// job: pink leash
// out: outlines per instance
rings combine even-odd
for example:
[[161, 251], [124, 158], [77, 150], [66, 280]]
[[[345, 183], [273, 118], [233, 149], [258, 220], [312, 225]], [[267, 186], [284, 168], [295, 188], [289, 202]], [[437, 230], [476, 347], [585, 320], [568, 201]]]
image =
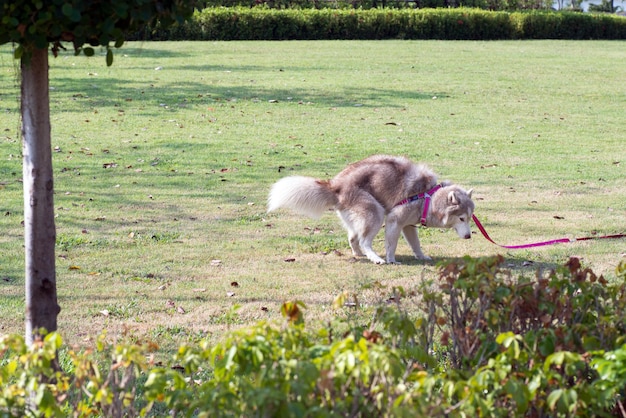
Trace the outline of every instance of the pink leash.
[[519, 245], [505, 246], [507, 245], [501, 245], [492, 240], [481, 223], [480, 222], [475, 215], [472, 215], [472, 219], [485, 238], [492, 243], [500, 247], [510, 249], [517, 249], [530, 248], [550, 245], [564, 243], [570, 243], [578, 241], [592, 240], [599, 239], [613, 239], [622, 238], [626, 237], [626, 234], [620, 234], [599, 236], [587, 237], [576, 238], [572, 239], [568, 238], [563, 238], [552, 240], [534, 243]]

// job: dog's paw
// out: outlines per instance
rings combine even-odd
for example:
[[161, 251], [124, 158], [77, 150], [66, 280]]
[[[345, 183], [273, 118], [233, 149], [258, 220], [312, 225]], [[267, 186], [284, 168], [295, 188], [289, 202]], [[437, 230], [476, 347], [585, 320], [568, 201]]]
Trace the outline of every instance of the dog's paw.
[[432, 261], [432, 258], [426, 255], [422, 254], [420, 255], [415, 257], [416, 259], [426, 261]]
[[367, 252], [366, 250], [366, 257], [372, 262], [376, 264], [384, 264], [386, 263], [384, 259], [377, 255], [375, 252], [371, 251]]

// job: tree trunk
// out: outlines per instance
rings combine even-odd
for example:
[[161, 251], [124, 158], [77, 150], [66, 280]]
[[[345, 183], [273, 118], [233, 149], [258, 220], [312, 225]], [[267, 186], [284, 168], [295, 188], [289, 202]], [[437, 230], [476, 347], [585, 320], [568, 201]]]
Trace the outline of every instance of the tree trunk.
[[55, 263], [55, 248], [56, 234], [54, 218], [53, 191], [53, 181], [49, 101], [48, 60], [48, 49], [33, 49], [32, 57], [28, 60], [21, 59], [21, 105], [23, 149], [24, 226], [25, 230], [25, 339], [30, 346], [34, 339], [41, 334], [42, 328], [47, 332], [57, 331], [57, 315], [61, 311], [57, 301]]

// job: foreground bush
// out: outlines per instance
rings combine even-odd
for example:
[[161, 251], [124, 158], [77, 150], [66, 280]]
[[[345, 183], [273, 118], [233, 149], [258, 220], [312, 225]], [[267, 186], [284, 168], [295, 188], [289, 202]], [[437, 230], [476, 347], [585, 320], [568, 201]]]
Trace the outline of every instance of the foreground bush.
[[[623, 398], [626, 385], [626, 347], [623, 335], [626, 324], [626, 262], [617, 267], [618, 283], [608, 283], [572, 258], [563, 268], [532, 278], [514, 277], [503, 267], [502, 257], [453, 261], [441, 266], [437, 283], [423, 283], [419, 303], [401, 288], [394, 289], [388, 303], [377, 308], [372, 320], [363, 326], [343, 320], [340, 336], [337, 328], [308, 329], [304, 321], [302, 303], [285, 303], [282, 308], [284, 324], [263, 323], [233, 332], [217, 345], [180, 346], [171, 367], [156, 367], [145, 358], [150, 347], [136, 344], [108, 344], [101, 336], [93, 352], [78, 353], [61, 349], [58, 364], [56, 353], [62, 346], [59, 335], [50, 334], [29, 349], [19, 335], [0, 338], [0, 416], [133, 416], [140, 415], [205, 416], [363, 416], [609, 416], [624, 409]], [[406, 307], [416, 303], [422, 314], [409, 315]], [[336, 299], [335, 309], [343, 309], [347, 294]]]
[[165, 30], [159, 29], [134, 35], [134, 39], [148, 40], [269, 40], [402, 39], [482, 40], [541, 39], [626, 39], [626, 18], [614, 15], [567, 12], [495, 12], [478, 9], [461, 8], [447, 9], [384, 9], [352, 10], [314, 9], [296, 10], [292, 9], [276, 10], [257, 8], [228, 8], [223, 7], [205, 9], [196, 13], [189, 22]]

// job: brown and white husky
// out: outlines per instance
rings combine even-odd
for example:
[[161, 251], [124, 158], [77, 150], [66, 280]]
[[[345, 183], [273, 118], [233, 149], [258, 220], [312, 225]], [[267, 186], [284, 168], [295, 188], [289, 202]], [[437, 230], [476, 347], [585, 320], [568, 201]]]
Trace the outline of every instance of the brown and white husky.
[[387, 263], [396, 263], [395, 253], [399, 236], [403, 234], [417, 259], [431, 259], [421, 251], [416, 225], [420, 223], [426, 227], [454, 228], [460, 238], [471, 239], [470, 223], [475, 206], [471, 199], [472, 189], [467, 191], [446, 181], [438, 185], [436, 175], [424, 165], [418, 165], [403, 157], [376, 155], [350, 165], [329, 181], [301, 176], [293, 176], [282, 178], [271, 187], [268, 202], [268, 213], [282, 207], [313, 218], [318, 218], [329, 209], [335, 209], [347, 230], [350, 245], [354, 256], [365, 256], [374, 263], [384, 264], [385, 260], [378, 256], [372, 248], [373, 240], [385, 222], [385, 246]]

